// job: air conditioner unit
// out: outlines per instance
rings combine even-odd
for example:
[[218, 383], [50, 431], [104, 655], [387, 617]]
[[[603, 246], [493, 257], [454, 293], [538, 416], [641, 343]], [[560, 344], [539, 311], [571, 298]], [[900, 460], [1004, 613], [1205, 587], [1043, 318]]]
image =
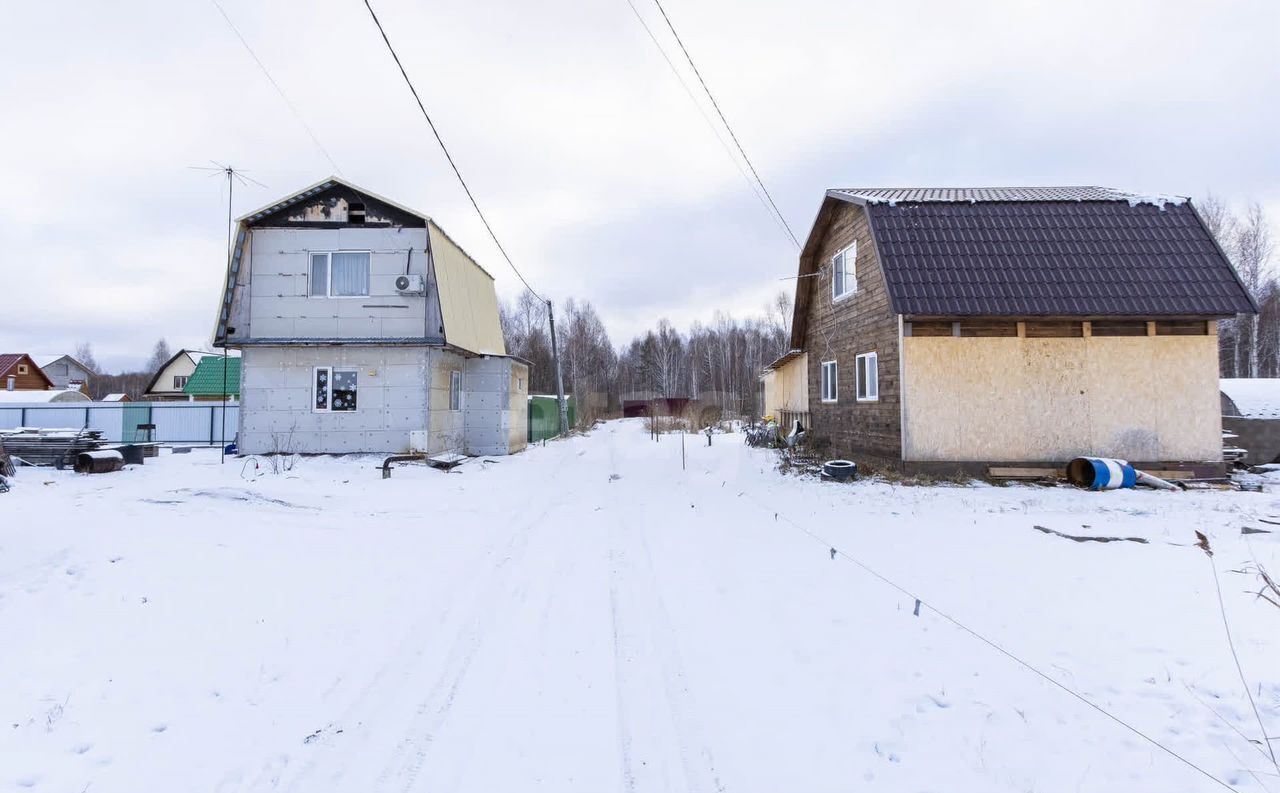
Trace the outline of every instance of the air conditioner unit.
[[425, 293], [425, 282], [423, 276], [419, 274], [407, 274], [396, 277], [395, 286], [398, 293], [409, 295], [420, 295]]

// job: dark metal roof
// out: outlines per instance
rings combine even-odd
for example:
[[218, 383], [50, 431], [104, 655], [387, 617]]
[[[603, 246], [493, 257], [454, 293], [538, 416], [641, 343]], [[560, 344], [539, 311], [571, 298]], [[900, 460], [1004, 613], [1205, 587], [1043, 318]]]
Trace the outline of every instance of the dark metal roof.
[[[869, 202], [865, 204], [894, 312], [917, 316], [1223, 316], [1255, 312], [1257, 307], [1189, 202], [1154, 203], [1126, 198], [1047, 198], [1061, 188], [1018, 188], [1033, 196], [1016, 200], [984, 199], [895, 199], [895, 203]], [[932, 195], [934, 191], [898, 191], [915, 195]], [[1002, 195], [1003, 188], [984, 191]]]
[[859, 203], [934, 202], [1051, 202], [1074, 201], [1123, 201], [1131, 203], [1151, 203], [1159, 205], [1170, 203], [1186, 203], [1186, 197], [1164, 196], [1145, 196], [1097, 186], [1062, 186], [1058, 187], [998, 187], [964, 188], [927, 187], [913, 188], [846, 188], [827, 191], [830, 196]]

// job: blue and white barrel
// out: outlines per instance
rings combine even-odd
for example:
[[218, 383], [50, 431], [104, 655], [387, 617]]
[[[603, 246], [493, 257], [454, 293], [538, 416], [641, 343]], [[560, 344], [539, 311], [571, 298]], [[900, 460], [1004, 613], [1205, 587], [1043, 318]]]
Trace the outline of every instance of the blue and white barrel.
[[1073, 484], [1093, 490], [1108, 490], [1134, 487], [1137, 480], [1137, 472], [1127, 461], [1108, 458], [1090, 457], [1082, 457], [1072, 460], [1067, 467], [1067, 478]]

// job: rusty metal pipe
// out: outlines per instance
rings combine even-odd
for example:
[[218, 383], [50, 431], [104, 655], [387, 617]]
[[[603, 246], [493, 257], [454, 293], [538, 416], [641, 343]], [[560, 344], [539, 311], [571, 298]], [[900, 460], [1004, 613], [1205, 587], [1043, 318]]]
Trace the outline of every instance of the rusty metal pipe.
[[422, 454], [401, 454], [387, 457], [384, 461], [381, 467], [382, 475], [383, 480], [391, 478], [392, 464], [398, 462], [422, 461], [426, 459], [426, 455]]

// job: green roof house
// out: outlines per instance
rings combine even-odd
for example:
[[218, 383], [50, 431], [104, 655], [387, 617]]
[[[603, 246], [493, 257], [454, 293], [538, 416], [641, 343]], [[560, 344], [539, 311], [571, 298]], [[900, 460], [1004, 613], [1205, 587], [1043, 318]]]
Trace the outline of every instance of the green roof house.
[[[219, 400], [223, 398], [225, 381], [225, 395], [231, 399], [238, 399], [240, 391], [241, 358], [237, 357], [229, 357], [225, 359], [221, 356], [210, 355], [201, 359], [182, 390], [190, 400]], [[224, 381], [224, 359], [226, 368]]]

